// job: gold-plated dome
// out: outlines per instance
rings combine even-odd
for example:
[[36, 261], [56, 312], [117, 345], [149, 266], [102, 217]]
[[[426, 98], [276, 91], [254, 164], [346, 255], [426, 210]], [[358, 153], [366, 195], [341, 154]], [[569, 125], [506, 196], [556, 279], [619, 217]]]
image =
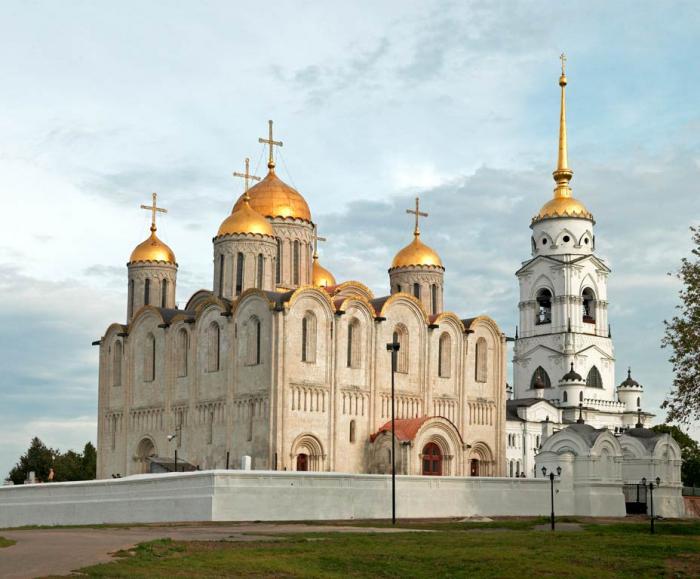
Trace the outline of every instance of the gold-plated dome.
[[[261, 215], [267, 217], [295, 218], [311, 222], [311, 215], [309, 207], [306, 201], [300, 193], [277, 177], [273, 165], [264, 179], [249, 189], [248, 193], [250, 197], [250, 207]], [[234, 212], [241, 207], [244, 201], [242, 195], [234, 206]]]
[[176, 258], [174, 253], [167, 244], [163, 242], [156, 236], [155, 227], [151, 227], [151, 234], [148, 239], [139, 244], [133, 251], [130, 256], [129, 263], [150, 262], [162, 262], [172, 264], [176, 264]]
[[565, 88], [568, 83], [564, 67], [566, 57], [562, 53], [562, 72], [558, 82], [561, 88], [560, 124], [557, 169], [552, 173], [556, 184], [554, 191], [554, 198], [543, 205], [538, 214], [531, 221], [535, 223], [544, 219], [562, 217], [572, 217], [593, 220], [593, 216], [580, 201], [574, 198], [569, 184], [573, 176], [573, 172], [568, 165], [567, 129], [566, 124], [566, 107]]
[[248, 201], [244, 198], [240, 205], [237, 203], [232, 213], [223, 221], [218, 230], [217, 237], [229, 234], [256, 234], [261, 235], [274, 236], [274, 231], [269, 221], [251, 207]]
[[329, 270], [320, 265], [317, 254], [313, 256], [312, 281], [313, 285], [317, 287], [331, 287], [336, 285], [336, 281], [335, 278]]
[[415, 232], [413, 241], [399, 251], [395, 256], [392, 262], [391, 268], [407, 267], [414, 266], [433, 266], [443, 268], [442, 260], [435, 251], [420, 240], [420, 234]]

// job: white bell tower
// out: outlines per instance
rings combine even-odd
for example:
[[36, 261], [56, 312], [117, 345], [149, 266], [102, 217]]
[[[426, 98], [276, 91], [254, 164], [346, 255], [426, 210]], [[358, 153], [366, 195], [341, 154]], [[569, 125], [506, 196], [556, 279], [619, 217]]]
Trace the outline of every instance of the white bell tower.
[[[562, 71], [559, 81], [561, 89], [561, 105], [558, 162], [553, 175], [556, 184], [553, 197], [532, 220], [531, 256], [516, 273], [519, 281], [519, 327], [514, 346], [514, 376], [515, 398], [536, 397], [538, 390], [543, 390], [543, 397], [565, 408], [566, 419], [574, 418], [579, 403], [601, 409], [606, 405], [615, 406], [614, 351], [608, 323], [607, 280], [610, 270], [595, 254], [594, 218], [581, 202], [573, 197], [570, 182], [574, 172], [568, 167], [565, 88], [567, 83], [564, 67], [565, 58], [562, 54]], [[585, 388], [577, 401], [565, 400], [560, 381], [573, 365], [585, 381]], [[568, 417], [567, 406], [573, 415]]]

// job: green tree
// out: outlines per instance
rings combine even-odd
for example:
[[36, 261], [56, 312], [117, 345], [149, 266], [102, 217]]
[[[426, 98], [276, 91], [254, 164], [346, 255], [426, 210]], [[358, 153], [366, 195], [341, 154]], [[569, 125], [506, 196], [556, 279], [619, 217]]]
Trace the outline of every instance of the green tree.
[[665, 424], [652, 427], [652, 431], [670, 434], [680, 446], [682, 453], [681, 479], [685, 486], [700, 486], [700, 444], [676, 426]]
[[82, 456], [82, 480], [92, 480], [96, 478], [96, 460], [97, 462], [96, 450], [91, 442], [87, 442], [84, 448]]
[[665, 321], [665, 334], [662, 340], [662, 347], [671, 349], [672, 353], [669, 359], [673, 366], [674, 374], [673, 386], [669, 396], [661, 406], [668, 411], [667, 420], [686, 423], [700, 418], [700, 227], [690, 227], [694, 245], [691, 258], [683, 258], [678, 272], [674, 274], [683, 284], [679, 293], [681, 303], [677, 306], [678, 314], [670, 321]]
[[38, 480], [46, 481], [53, 464], [56, 452], [46, 446], [38, 437], [34, 437], [31, 442], [29, 448], [10, 472], [8, 477], [16, 484], [23, 484], [29, 475], [29, 472], [34, 471]]
[[59, 482], [84, 480], [83, 473], [83, 459], [82, 455], [71, 450], [64, 453], [57, 453], [53, 464], [54, 474], [53, 482]]

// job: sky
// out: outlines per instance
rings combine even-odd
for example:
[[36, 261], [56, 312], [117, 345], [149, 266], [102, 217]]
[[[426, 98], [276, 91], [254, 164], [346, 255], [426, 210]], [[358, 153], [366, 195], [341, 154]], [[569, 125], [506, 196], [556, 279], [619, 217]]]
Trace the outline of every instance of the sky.
[[628, 364], [645, 388], [645, 409], [664, 419], [660, 405], [673, 383], [667, 351], [660, 348], [664, 320], [673, 317], [680, 285], [669, 275], [691, 251], [689, 226], [700, 224], [700, 57], [697, 40], [700, 6], [697, 2], [651, 2], [325, 1], [285, 1], [261, 4], [225, 1], [64, 2], [0, 0], [0, 197], [2, 201], [0, 255], [0, 472], [4, 476], [36, 434], [51, 448], [79, 448], [96, 437], [97, 349], [91, 346], [111, 323], [126, 318], [127, 256], [148, 234], [149, 213], [138, 208], [155, 190], [168, 213], [159, 222], [159, 236], [175, 250], [179, 265], [177, 299], [183, 305], [194, 290], [212, 287], [212, 237], [243, 188], [230, 174], [241, 170], [246, 156], [260, 175], [264, 151], [258, 141], [274, 118], [276, 137], [283, 141], [277, 174], [304, 194], [322, 236], [321, 261], [339, 280], [360, 279], [378, 295], [387, 294], [390, 259], [411, 238], [412, 218], [404, 212], [417, 194], [429, 216], [422, 224], [423, 240], [439, 252], [446, 266], [446, 307], [464, 317], [487, 313], [511, 336], [516, 331], [518, 292], [514, 272], [530, 255], [530, 219], [551, 196], [557, 144], [560, 52], [567, 52], [569, 153], [573, 192], [596, 217], [597, 252], [610, 265], [609, 312], [617, 359], [616, 381], [623, 380]]

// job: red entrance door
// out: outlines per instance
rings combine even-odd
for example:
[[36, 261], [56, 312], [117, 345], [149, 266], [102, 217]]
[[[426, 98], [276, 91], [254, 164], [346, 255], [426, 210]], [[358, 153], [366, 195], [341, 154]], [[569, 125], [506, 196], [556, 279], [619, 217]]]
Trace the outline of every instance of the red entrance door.
[[422, 475], [442, 476], [442, 463], [443, 457], [440, 449], [436, 443], [429, 443], [423, 448], [422, 459]]
[[298, 471], [308, 471], [308, 455], [303, 453], [298, 455], [297, 454], [296, 469]]
[[471, 476], [479, 476], [479, 460], [477, 459], [472, 459], [470, 463], [470, 470]]

